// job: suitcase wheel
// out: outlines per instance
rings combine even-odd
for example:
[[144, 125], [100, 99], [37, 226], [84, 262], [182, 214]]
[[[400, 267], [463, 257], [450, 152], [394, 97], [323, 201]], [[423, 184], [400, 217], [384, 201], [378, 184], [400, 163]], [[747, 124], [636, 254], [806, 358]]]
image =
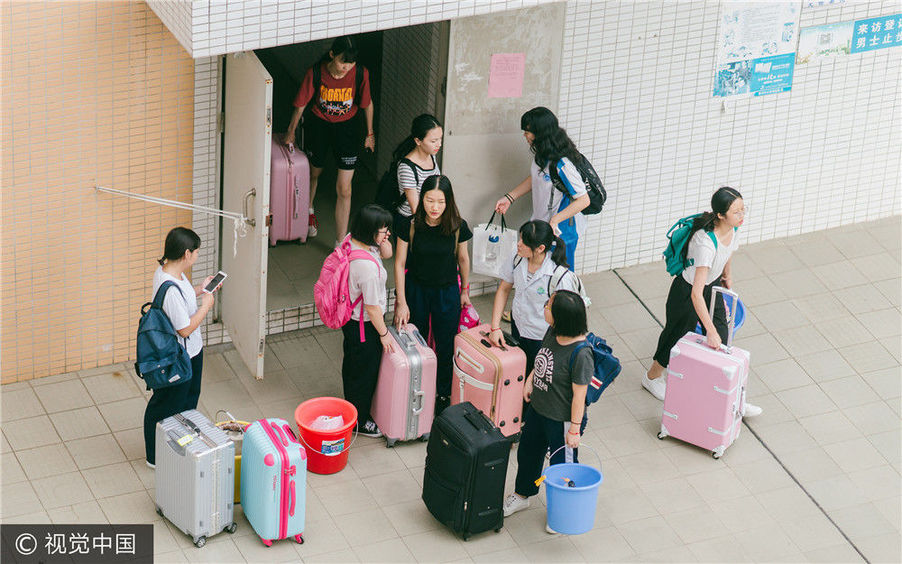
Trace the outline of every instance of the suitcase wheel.
[[302, 534], [298, 534], [294, 536], [294, 540], [299, 544], [303, 544], [304, 542], [304, 540]]
[[660, 440], [664, 440], [667, 436], [665, 433], [661, 432], [660, 431], [657, 435], [657, 438]]
[[501, 533], [499, 532], [503, 529], [500, 527], [495, 529], [494, 530], [495, 533]]
[[394, 439], [386, 437], [386, 448], [393, 448], [398, 439]]
[[714, 459], [718, 459], [721, 458], [722, 455], [723, 454], [716, 451], [712, 451], [712, 455]]
[[230, 534], [234, 534], [236, 532], [237, 528], [237, 523], [233, 521], [230, 525], [225, 528], [224, 527], [224, 531]]
[[202, 536], [195, 540], [194, 543], [197, 548], [202, 548], [206, 543], [206, 538], [205, 536]]
[[468, 541], [470, 537], [470, 534], [468, 533], [463, 533], [462, 537], [464, 541]]
[[421, 436], [419, 440], [423, 442], [428, 442], [430, 434], [431, 433], [425, 433], [425, 434]]
[[156, 513], [162, 517], [164, 516], [162, 511], [161, 508], [157, 507], [156, 508]]
[[261, 536], [261, 540], [263, 544], [267, 547], [271, 547], [272, 545], [272, 540], [264, 539]]

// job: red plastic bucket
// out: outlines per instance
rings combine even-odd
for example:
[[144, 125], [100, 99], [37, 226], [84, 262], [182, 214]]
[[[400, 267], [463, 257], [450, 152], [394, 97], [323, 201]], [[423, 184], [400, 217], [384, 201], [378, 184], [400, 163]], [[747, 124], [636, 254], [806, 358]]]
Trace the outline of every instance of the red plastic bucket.
[[[298, 405], [295, 411], [295, 420], [298, 426], [300, 437], [308, 453], [307, 470], [319, 474], [331, 474], [341, 471], [346, 465], [353, 432], [357, 421], [357, 410], [352, 404], [343, 399], [332, 397], [321, 397], [308, 400]], [[341, 415], [346, 424], [337, 429], [325, 431], [312, 428], [312, 423], [321, 415], [334, 416]]]

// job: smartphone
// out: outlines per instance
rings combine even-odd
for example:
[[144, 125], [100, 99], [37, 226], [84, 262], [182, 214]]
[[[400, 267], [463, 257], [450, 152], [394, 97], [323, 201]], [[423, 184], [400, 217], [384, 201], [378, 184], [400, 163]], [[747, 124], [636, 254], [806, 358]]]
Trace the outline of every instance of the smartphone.
[[207, 286], [203, 288], [203, 292], [209, 293], [213, 293], [216, 289], [223, 281], [228, 275], [222, 271], [219, 271], [213, 278]]

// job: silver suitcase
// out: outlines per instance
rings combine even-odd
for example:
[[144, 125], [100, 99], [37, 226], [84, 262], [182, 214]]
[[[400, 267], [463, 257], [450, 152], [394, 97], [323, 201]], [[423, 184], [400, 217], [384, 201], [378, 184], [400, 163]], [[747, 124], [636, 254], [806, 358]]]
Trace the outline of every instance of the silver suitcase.
[[156, 431], [155, 501], [157, 512], [191, 537], [198, 548], [204, 546], [207, 537], [223, 531], [233, 533], [238, 526], [233, 520], [235, 447], [233, 441], [220, 429], [214, 425], [202, 414], [195, 410], [188, 410], [157, 423]]

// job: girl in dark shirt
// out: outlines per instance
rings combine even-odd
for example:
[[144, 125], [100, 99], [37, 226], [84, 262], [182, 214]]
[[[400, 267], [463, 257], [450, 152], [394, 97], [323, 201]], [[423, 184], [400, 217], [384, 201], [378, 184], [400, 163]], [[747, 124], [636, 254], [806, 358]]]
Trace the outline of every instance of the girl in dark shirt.
[[423, 183], [415, 213], [402, 223], [397, 242], [395, 265], [396, 290], [397, 294], [394, 318], [395, 325], [412, 322], [423, 336], [428, 334], [431, 322], [437, 360], [437, 387], [436, 416], [450, 403], [453, 345], [458, 329], [461, 306], [469, 304], [469, 273], [470, 267], [467, 243], [472, 237], [472, 233], [465, 221], [461, 218], [455, 202], [450, 180], [445, 176], [429, 176]]

